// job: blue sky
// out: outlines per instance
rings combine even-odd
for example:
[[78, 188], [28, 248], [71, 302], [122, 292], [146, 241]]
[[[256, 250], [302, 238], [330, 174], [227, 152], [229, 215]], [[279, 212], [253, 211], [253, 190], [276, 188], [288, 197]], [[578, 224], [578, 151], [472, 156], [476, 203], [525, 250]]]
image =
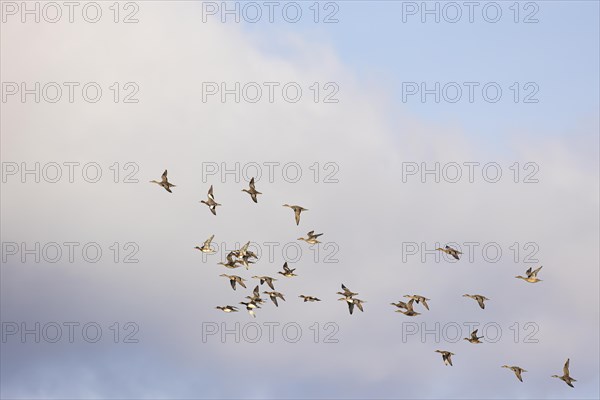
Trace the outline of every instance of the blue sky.
[[[426, 23], [421, 22], [421, 2], [370, 1], [341, 1], [336, 15], [340, 22], [314, 24], [309, 17], [297, 24], [279, 23], [240, 24], [243, 29], [262, 34], [262, 40], [285, 33], [298, 33], [320, 43], [330, 44], [340, 58], [359, 78], [374, 85], [385, 85], [400, 108], [432, 121], [458, 124], [473, 133], [473, 141], [485, 136], [486, 142], [500, 145], [507, 132], [526, 129], [530, 134], [572, 135], [569, 128], [574, 120], [589, 120], [597, 124], [596, 111], [600, 106], [598, 92], [600, 67], [597, 49], [600, 45], [598, 21], [599, 3], [594, 1], [557, 1], [535, 2], [539, 8], [525, 7], [526, 2], [520, 2], [520, 23], [514, 23], [514, 1], [498, 2], [503, 14], [498, 23], [487, 23], [481, 14], [482, 1], [474, 11], [473, 24], [468, 21], [468, 7], [461, 6], [462, 18], [456, 23], [446, 22], [440, 10], [440, 22], [436, 23], [433, 15], [426, 15]], [[442, 101], [436, 104], [430, 94], [426, 103], [421, 102], [417, 94], [402, 104], [402, 82], [428, 82], [430, 88], [435, 83], [458, 82], [464, 90], [462, 100], [454, 104]], [[467, 90], [462, 82], [478, 82], [482, 85], [488, 82], [499, 82], [504, 92], [499, 103], [490, 104], [482, 99], [481, 92], [476, 91], [474, 104], [467, 101]], [[537, 103], [514, 103], [511, 88], [514, 82], [520, 82], [520, 97], [534, 90], [522, 88], [528, 81], [538, 84]], [[417, 3], [417, 15], [405, 15], [406, 23], [402, 21], [404, 3]], [[538, 23], [523, 23], [529, 13]], [[263, 49], [268, 52], [273, 44], [267, 39]], [[303, 2], [305, 13], [312, 2]], [[436, 2], [427, 2], [432, 9]], [[444, 2], [437, 2], [441, 11]], [[286, 50], [275, 47], [276, 52]]]

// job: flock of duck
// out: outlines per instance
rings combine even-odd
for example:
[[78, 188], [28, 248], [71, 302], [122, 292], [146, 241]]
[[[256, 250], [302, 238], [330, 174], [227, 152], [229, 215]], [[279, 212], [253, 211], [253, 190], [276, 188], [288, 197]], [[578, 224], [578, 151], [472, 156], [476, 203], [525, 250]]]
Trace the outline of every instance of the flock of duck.
[[[269, 276], [255, 276], [251, 279], [257, 279], [259, 283], [254, 288], [251, 295], [245, 297], [248, 301], [240, 301], [239, 304], [244, 305], [247, 311], [252, 317], [256, 317], [255, 311], [261, 307], [266, 302], [261, 296], [259, 287], [265, 283], [272, 291], [263, 291], [278, 308], [278, 299], [285, 301], [284, 295], [275, 290], [274, 282], [278, 280]], [[229, 269], [244, 267], [248, 270], [250, 265], [259, 257], [249, 249], [250, 241], [239, 249], [229, 252], [226, 257], [227, 261], [217, 263]], [[400, 301], [390, 304], [396, 307], [395, 311], [411, 317], [422, 314], [414, 309], [414, 304], [422, 304], [425, 309], [429, 311], [428, 298], [420, 295], [405, 295], [404, 298], [409, 298], [408, 302]], [[341, 296], [338, 300], [346, 303], [350, 314], [353, 314], [355, 307], [364, 312], [363, 304], [366, 302], [356, 297], [360, 294], [352, 291], [342, 283], [342, 291], [335, 293]], [[212, 184], [207, 195], [207, 200], [199, 201], [207, 206], [213, 215], [217, 215], [216, 208], [222, 205], [215, 201]], [[542, 267], [535, 269], [530, 268], [525, 272], [526, 276], [516, 276], [515, 278], [521, 279], [529, 283], [537, 283], [542, 281], [537, 276]], [[552, 375], [551, 377], [560, 379], [571, 387], [576, 380], [570, 376], [569, 367], [570, 360], [566, 359], [563, 369], [563, 375]], [[246, 289], [247, 280], [237, 275], [220, 274], [228, 279], [233, 290], [240, 286]], [[258, 203], [258, 195], [263, 194], [255, 189], [255, 178], [251, 178], [248, 189], [241, 190], [249, 194], [254, 203]], [[149, 181], [162, 187], [170, 193], [175, 185], [169, 182], [167, 176], [167, 170], [165, 170], [160, 181]], [[211, 246], [214, 234], [201, 245], [194, 248], [206, 254], [217, 253]], [[309, 210], [300, 206], [285, 204], [283, 206], [293, 209], [296, 226], [300, 223], [301, 213]], [[464, 294], [463, 297], [467, 297], [476, 301], [481, 309], [485, 309], [485, 301], [491, 300], [480, 294]], [[436, 249], [445, 253], [458, 260], [463, 253], [447, 245]], [[323, 234], [315, 234], [313, 230], [307, 233], [307, 238], [297, 238], [311, 245], [320, 244], [318, 238]], [[296, 277], [295, 268], [290, 268], [286, 261], [278, 273], [287, 278]], [[523, 382], [522, 373], [528, 371], [518, 366], [512, 366], [504, 365], [500, 367], [510, 369], [519, 381]], [[443, 363], [452, 367], [452, 357], [454, 353], [444, 350], [434, 350], [441, 354]], [[463, 339], [473, 344], [480, 344], [483, 336], [477, 336], [478, 329], [475, 329], [468, 338]], [[230, 305], [214, 307], [226, 313], [239, 312], [238, 307]], [[302, 294], [298, 296], [304, 302], [318, 302], [322, 300], [314, 296]]]

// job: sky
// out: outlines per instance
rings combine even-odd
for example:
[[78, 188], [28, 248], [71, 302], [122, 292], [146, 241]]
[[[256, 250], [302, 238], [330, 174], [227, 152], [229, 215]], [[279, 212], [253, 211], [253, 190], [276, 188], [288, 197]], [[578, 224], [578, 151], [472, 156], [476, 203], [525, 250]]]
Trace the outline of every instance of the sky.
[[[464, 2], [457, 2], [462, 18], [452, 23], [456, 6], [427, 1], [426, 7], [440, 9], [440, 21], [422, 12], [423, 2], [357, 1], [276, 3], [271, 24], [265, 2], [237, 3], [241, 18], [222, 13], [235, 2], [139, 1], [77, 6], [69, 23], [67, 7], [59, 3], [61, 18], [44, 2], [39, 3], [40, 21], [22, 11], [20, 2], [2, 2], [0, 77], [2, 88], [0, 107], [2, 254], [0, 274], [0, 397], [8, 399], [317, 398], [516, 398], [591, 399], [600, 397], [599, 318], [599, 5], [596, 1], [477, 2], [471, 23]], [[258, 283], [254, 275], [276, 276], [275, 288], [286, 296], [277, 308], [268, 299], [253, 319], [240, 303]], [[248, 269], [228, 270], [216, 263], [248, 240], [261, 258]], [[416, 304], [417, 317], [401, 315], [390, 304], [414, 293], [428, 297], [430, 310]], [[365, 300], [364, 311], [351, 314], [336, 293], [343, 283]], [[201, 203], [211, 185], [219, 204], [216, 217]], [[514, 277], [541, 265], [540, 283], [530, 284]], [[550, 376], [560, 374], [568, 357], [575, 389]], [[257, 205], [242, 190], [253, 175], [260, 193]], [[216, 254], [204, 255], [193, 249], [213, 234]], [[222, 273], [241, 275], [248, 287], [232, 290]], [[464, 253], [458, 262], [434, 249], [450, 244]], [[154, 183], [166, 168], [173, 187], [170, 194]], [[311, 230], [324, 234], [316, 247], [298, 240]], [[285, 203], [305, 206], [298, 227]], [[277, 274], [286, 260], [299, 276], [290, 279]], [[480, 89], [487, 84], [503, 93], [494, 103]], [[489, 298], [484, 310], [463, 294], [482, 294]], [[524, 367], [524, 383], [519, 382], [504, 364]], [[437, 350], [453, 351], [453, 367], [445, 366]], [[476, 327], [484, 343], [472, 344], [463, 340]], [[215, 309], [216, 305], [237, 305], [240, 312], [227, 314]], [[298, 295], [315, 295], [323, 301], [304, 304]], [[435, 91], [421, 98], [421, 88], [433, 89], [439, 81], [439, 103]], [[263, 16], [253, 23], [256, 6]]]

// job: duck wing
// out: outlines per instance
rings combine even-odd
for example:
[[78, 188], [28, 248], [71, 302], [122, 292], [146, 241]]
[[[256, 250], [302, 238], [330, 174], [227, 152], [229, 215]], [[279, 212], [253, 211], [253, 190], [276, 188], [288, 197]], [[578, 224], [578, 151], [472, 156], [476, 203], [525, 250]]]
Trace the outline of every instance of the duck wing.
[[362, 302], [360, 301], [355, 301], [356, 305], [362, 313], [363, 311], [364, 313]]
[[514, 371], [516, 376], [519, 380], [519, 381], [523, 382], [523, 380], [521, 374], [521, 369], [517, 369]]
[[485, 306], [483, 298], [479, 297], [478, 296], [477, 301], [479, 305], [482, 309], [485, 309]]

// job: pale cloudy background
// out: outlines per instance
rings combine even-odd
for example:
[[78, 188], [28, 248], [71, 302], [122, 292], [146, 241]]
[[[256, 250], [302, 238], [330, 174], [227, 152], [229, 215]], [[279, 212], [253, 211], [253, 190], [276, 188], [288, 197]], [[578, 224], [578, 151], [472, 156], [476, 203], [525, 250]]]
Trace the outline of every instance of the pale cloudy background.
[[[101, 341], [88, 344], [77, 330], [74, 343], [68, 343], [66, 327], [57, 344], [9, 335], [1, 344], [1, 398], [599, 398], [598, 151], [598, 4], [594, 2], [539, 2], [538, 24], [514, 24], [506, 2], [502, 22], [421, 23], [417, 16], [403, 24], [401, 2], [338, 2], [337, 24], [313, 24], [308, 3], [301, 3], [306, 16], [298, 23], [221, 23], [214, 17], [203, 23], [201, 2], [139, 2], [138, 24], [114, 24], [107, 3], [101, 3], [106, 16], [98, 23], [23, 23], [9, 18], [1, 27], [1, 82], [99, 82], [106, 93], [100, 102], [21, 103], [13, 98], [2, 103], [2, 163], [97, 162], [103, 166], [103, 180], [93, 185], [76, 176], [75, 182], [38, 183], [10, 175], [2, 185], [2, 242], [99, 242], [105, 252], [101, 262], [47, 263], [21, 262], [18, 256], [8, 256], [0, 269], [3, 332], [8, 323], [96, 322], [104, 329]], [[322, 240], [338, 244], [337, 263], [325, 263], [323, 248], [316, 263], [306, 245], [296, 266], [299, 277], [275, 283], [288, 300], [277, 308], [267, 303], [254, 320], [244, 311], [230, 315], [214, 311], [214, 305], [238, 303], [249, 291], [230, 290], [217, 254], [205, 261], [192, 248], [214, 233], [218, 243], [279, 242], [273, 262], [263, 259], [242, 276], [276, 273], [285, 259], [280, 247], [312, 229], [325, 233]], [[402, 102], [401, 85], [405, 82], [499, 82], [507, 92], [499, 103]], [[202, 82], [298, 82], [306, 92], [300, 102], [202, 103]], [[202, 163], [269, 162], [299, 162], [304, 176], [297, 184], [285, 181], [279, 169], [272, 184], [264, 176], [256, 185], [264, 194], [255, 206], [232, 176], [202, 179]], [[490, 185], [477, 174], [475, 183], [421, 183], [415, 176], [402, 183], [402, 162], [497, 162], [504, 168], [502, 181]], [[217, 335], [202, 341], [202, 323], [298, 323], [304, 333], [299, 343], [287, 343], [277, 329], [274, 343], [268, 343], [266, 325], [259, 343], [235, 343], [231, 334], [223, 344]], [[403, 343], [403, 322], [422, 324], [428, 329], [451, 324], [473, 322], [499, 324], [503, 335], [497, 342], [478, 345], [411, 336]], [[410, 255], [403, 264], [402, 242], [427, 243], [429, 250], [438, 243], [496, 242], [504, 252], [498, 263], [486, 263], [480, 251], [458, 263]], [[431, 297], [431, 311], [413, 319], [398, 314], [387, 304], [411, 292]], [[507, 88], [514, 82], [537, 82], [539, 104], [512, 103]], [[307, 88], [315, 82], [336, 82], [340, 88], [337, 104], [313, 103]], [[335, 294], [342, 281], [367, 301], [364, 312], [350, 316]], [[114, 82], [137, 82], [139, 104], [112, 103], [108, 87]], [[513, 183], [510, 167], [514, 162], [539, 164], [538, 183]], [[136, 241], [138, 264], [113, 263], [109, 245]], [[112, 183], [113, 162], [139, 164], [138, 184]], [[313, 183], [311, 164], [337, 163], [339, 183]], [[113, 343], [111, 324], [136, 322], [138, 343]], [[336, 323], [338, 343], [313, 343], [313, 323], [323, 324]], [[514, 262], [510, 245], [538, 244], [537, 263]], [[540, 284], [530, 285], [513, 278], [532, 265], [543, 265]], [[200, 203], [211, 183], [221, 207], [216, 218]], [[165, 167], [176, 186], [172, 195], [146, 181], [158, 178]], [[553, 378], [569, 356], [575, 389]], [[309, 209], [298, 228], [283, 203], [301, 204]], [[483, 311], [463, 293], [481, 293], [492, 299]], [[519, 365], [528, 370], [521, 384], [502, 364]], [[444, 367], [436, 348], [454, 351], [454, 367]], [[535, 323], [537, 343], [524, 343], [526, 322]], [[302, 304], [296, 296], [302, 293], [320, 296], [322, 303]], [[520, 323], [518, 344], [510, 327]]]

